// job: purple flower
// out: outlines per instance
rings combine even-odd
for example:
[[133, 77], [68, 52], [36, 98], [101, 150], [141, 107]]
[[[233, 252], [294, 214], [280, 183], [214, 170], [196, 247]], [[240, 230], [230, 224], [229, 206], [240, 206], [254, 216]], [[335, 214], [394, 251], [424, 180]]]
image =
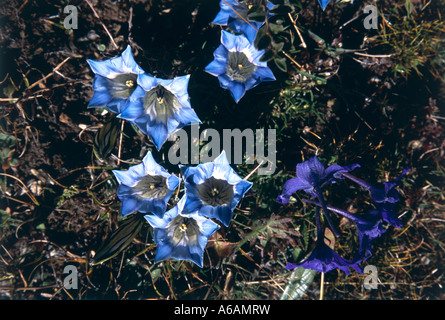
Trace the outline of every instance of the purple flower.
[[[347, 211], [327, 205], [327, 209], [331, 211], [335, 212], [351, 220], [355, 223], [357, 229], [357, 233], [359, 242], [359, 249], [355, 260], [359, 260], [362, 262], [369, 258], [372, 254], [371, 248], [373, 240], [381, 236], [386, 230], [383, 226], [383, 220], [382, 212], [378, 210], [372, 210], [362, 215], [353, 214]], [[303, 199], [303, 201], [314, 204], [320, 207], [322, 207], [321, 203], [311, 200]]]
[[401, 228], [404, 224], [398, 219], [394, 204], [390, 203], [384, 203], [382, 204], [376, 204], [376, 210], [381, 216], [383, 220], [391, 225], [396, 228]]
[[287, 270], [291, 270], [297, 267], [302, 267], [306, 269], [310, 269], [321, 272], [325, 273], [335, 269], [339, 269], [343, 271], [348, 275], [350, 274], [349, 269], [351, 267], [360, 273], [364, 273], [358, 264], [356, 262], [352, 262], [348, 260], [343, 258], [328, 246], [322, 241], [317, 241], [317, 245], [308, 258], [301, 263], [296, 264], [292, 263], [287, 263], [286, 268]]
[[303, 262], [295, 264], [296, 263], [288, 263], [286, 267], [287, 271], [293, 269], [297, 267], [301, 267], [325, 273], [335, 269], [339, 269], [343, 271], [348, 275], [350, 274], [349, 269], [351, 267], [361, 274], [363, 271], [355, 260], [354, 262], [343, 258], [339, 255], [331, 248], [325, 243], [324, 238], [324, 228], [321, 228], [320, 223], [319, 211], [317, 209], [317, 234], [316, 245], [311, 254]]
[[308, 160], [298, 164], [296, 168], [297, 177], [289, 180], [284, 184], [282, 195], [279, 195], [276, 201], [281, 204], [285, 204], [289, 202], [290, 196], [298, 190], [303, 190], [308, 194], [314, 197], [317, 197], [319, 192], [317, 189], [321, 190], [322, 187], [327, 184], [334, 183], [343, 177], [339, 173], [349, 172], [360, 166], [359, 164], [355, 164], [348, 166], [331, 165], [326, 169], [316, 156], [314, 156]]
[[321, 188], [327, 184], [335, 183], [340, 179], [344, 178], [339, 174], [343, 172], [348, 172], [361, 165], [355, 164], [348, 166], [331, 165], [326, 169], [316, 156], [314, 156], [308, 160], [298, 164], [296, 169], [297, 177], [287, 181], [284, 185], [282, 194], [277, 197], [276, 202], [283, 204], [288, 203], [292, 194], [299, 190], [303, 190], [308, 194], [319, 199], [322, 205], [324, 215], [328, 222], [333, 233], [338, 237], [339, 235], [333, 223], [330, 218], [324, 199]]
[[395, 203], [399, 201], [399, 195], [396, 189], [397, 185], [401, 179], [409, 170], [407, 167], [395, 180], [374, 185], [354, 176], [347, 172], [340, 173], [347, 178], [355, 182], [370, 192], [372, 198], [374, 202], [378, 204], [387, 203]]

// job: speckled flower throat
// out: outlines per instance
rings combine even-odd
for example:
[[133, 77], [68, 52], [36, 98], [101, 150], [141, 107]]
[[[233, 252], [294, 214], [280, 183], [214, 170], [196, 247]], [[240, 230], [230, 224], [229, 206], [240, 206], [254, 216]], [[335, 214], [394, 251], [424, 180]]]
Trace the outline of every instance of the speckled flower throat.
[[145, 113], [153, 117], [151, 118], [156, 120], [156, 122], [159, 123], [167, 124], [168, 120], [173, 117], [176, 112], [182, 107], [179, 101], [175, 95], [167, 89], [161, 85], [157, 85], [157, 86], [146, 93], [144, 103]]
[[136, 184], [132, 189], [133, 190], [133, 194], [138, 196], [142, 198], [152, 198], [161, 199], [165, 197], [169, 191], [167, 184], [167, 180], [165, 177], [158, 175], [146, 175], [139, 181]]
[[171, 236], [171, 241], [174, 247], [184, 241], [184, 244], [192, 245], [198, 243], [198, 236], [200, 233], [199, 226], [196, 220], [179, 215], [172, 220], [169, 224], [167, 228], [168, 232]]
[[126, 99], [131, 95], [137, 86], [137, 75], [132, 73], [125, 74], [120, 74], [116, 76], [116, 77], [112, 79], [108, 79], [107, 84], [111, 94], [113, 98]]
[[217, 179], [213, 177], [208, 178], [202, 183], [196, 186], [198, 196], [205, 205], [209, 205], [214, 207], [219, 206], [226, 205], [230, 205], [231, 202], [234, 196], [234, 186], [230, 184], [225, 180]]
[[228, 63], [226, 69], [226, 74], [233, 80], [241, 82], [245, 82], [256, 70], [256, 66], [249, 61], [247, 56], [243, 52], [229, 51], [228, 56]]

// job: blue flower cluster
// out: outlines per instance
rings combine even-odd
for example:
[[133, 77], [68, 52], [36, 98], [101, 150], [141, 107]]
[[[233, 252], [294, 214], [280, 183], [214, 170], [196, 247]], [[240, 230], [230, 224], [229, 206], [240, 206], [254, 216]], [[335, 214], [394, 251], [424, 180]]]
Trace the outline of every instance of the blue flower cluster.
[[[260, 60], [264, 53], [264, 50], [257, 50], [253, 44], [258, 30], [264, 23], [249, 20], [247, 13], [252, 6], [254, 1], [221, 0], [220, 5], [220, 11], [213, 21], [214, 24], [226, 26], [238, 35], [222, 30], [221, 35], [221, 44], [214, 52], [214, 60], [204, 70], [210, 74], [217, 77], [222, 88], [229, 90], [237, 104], [243, 96], [246, 91], [255, 87], [260, 83], [264, 81], [273, 81], [275, 78], [271, 70], [268, 68], [267, 63]], [[275, 6], [266, 0], [268, 10]]]
[[190, 75], [182, 76], [171, 79], [159, 79], [148, 74], [138, 66], [133, 56], [129, 45], [121, 56], [103, 61], [97, 61], [87, 60], [95, 75], [93, 83], [94, 94], [87, 107], [105, 107], [112, 112], [118, 114], [118, 117], [129, 121], [134, 124], [145, 134], [149, 136], [158, 151], [172, 133], [193, 122], [201, 123], [195, 112], [191, 107], [187, 89]]
[[[298, 164], [296, 169], [297, 177], [288, 180], [284, 185], [282, 194], [277, 197], [277, 203], [284, 204], [289, 202], [291, 195], [298, 191], [302, 190], [313, 197], [313, 200], [303, 199], [303, 201], [316, 205], [316, 217], [317, 235], [315, 247], [307, 258], [299, 263], [287, 263], [286, 269], [292, 269], [302, 267], [322, 272], [327, 272], [337, 268], [349, 274], [349, 268], [351, 267], [360, 273], [364, 273], [359, 265], [372, 256], [372, 241], [381, 236], [386, 230], [383, 224], [385, 222], [397, 228], [402, 227], [402, 223], [396, 215], [395, 205], [399, 200], [398, 192], [395, 188], [400, 180], [409, 170], [405, 169], [399, 177], [393, 181], [375, 185], [369, 183], [357, 177], [353, 176], [350, 172], [361, 165], [355, 164], [348, 166], [331, 165], [327, 169], [316, 156]], [[370, 192], [371, 198], [376, 208], [362, 214], [355, 214], [326, 204], [323, 191], [325, 185], [332, 184], [343, 178], [353, 181]], [[325, 232], [328, 227], [334, 234], [339, 235], [328, 212], [333, 212], [349, 219], [355, 224], [359, 243], [359, 248], [352, 261], [343, 258], [327, 245], [325, 239]], [[321, 219], [320, 208], [323, 209], [324, 220]]]
[[180, 179], [173, 174], [169, 174], [166, 170], [155, 161], [151, 152], [146, 155], [141, 163], [131, 167], [127, 171], [117, 170], [112, 170], [119, 183], [117, 195], [121, 201], [121, 215], [125, 216], [135, 212], [146, 213], [145, 218], [154, 229], [154, 240], [157, 246], [155, 262], [167, 259], [190, 260], [202, 268], [203, 262], [203, 252], [210, 236], [220, 228], [218, 224], [210, 220], [213, 218], [228, 226], [235, 208], [243, 196], [252, 187], [251, 183], [239, 177], [231, 167], [224, 151], [213, 162], [203, 163], [193, 167], [181, 165], [180, 169], [185, 183], [185, 194], [173, 208], [167, 211], [167, 204], [173, 193], [179, 187]]
[[[112, 170], [118, 182], [117, 196], [121, 201], [121, 215], [126, 216], [135, 212], [146, 213], [145, 218], [154, 229], [154, 240], [157, 245], [156, 261], [171, 259], [189, 260], [202, 267], [204, 249], [210, 236], [219, 229], [219, 225], [209, 219], [216, 219], [224, 225], [228, 226], [235, 208], [243, 196], [253, 184], [240, 178], [230, 166], [224, 151], [213, 162], [201, 164], [195, 167], [180, 166], [185, 185], [185, 195], [173, 208], [167, 211], [167, 205], [173, 193], [179, 186], [181, 180], [175, 175], [169, 173], [155, 161], [150, 151], [139, 164], [131, 167], [127, 170]], [[187, 90], [190, 75], [182, 76], [171, 79], [159, 79], [148, 74], [136, 63], [129, 45], [121, 56], [103, 61], [87, 60], [95, 75], [93, 86], [94, 93], [87, 107], [106, 108], [111, 112], [137, 126], [140, 131], [149, 136], [155, 147], [159, 150], [171, 134], [187, 125], [201, 122], [192, 108]], [[224, 31], [223, 36], [225, 46], [229, 49], [217, 56], [224, 59], [235, 59], [237, 68], [246, 67], [238, 76], [246, 76], [232, 86], [238, 101], [246, 90], [258, 84], [265, 74], [269, 79], [274, 77], [264, 63], [258, 61], [260, 55], [244, 37], [240, 39]], [[226, 84], [230, 80], [220, 80]], [[230, 76], [235, 76], [234, 69]]]

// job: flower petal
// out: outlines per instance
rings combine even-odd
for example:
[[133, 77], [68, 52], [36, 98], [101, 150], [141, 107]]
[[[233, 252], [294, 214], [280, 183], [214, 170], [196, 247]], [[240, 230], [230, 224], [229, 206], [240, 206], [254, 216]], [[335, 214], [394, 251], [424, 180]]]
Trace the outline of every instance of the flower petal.
[[237, 104], [240, 100], [244, 95], [246, 91], [245, 85], [241, 82], [233, 81], [229, 89], [231, 93], [232, 96], [236, 102]]

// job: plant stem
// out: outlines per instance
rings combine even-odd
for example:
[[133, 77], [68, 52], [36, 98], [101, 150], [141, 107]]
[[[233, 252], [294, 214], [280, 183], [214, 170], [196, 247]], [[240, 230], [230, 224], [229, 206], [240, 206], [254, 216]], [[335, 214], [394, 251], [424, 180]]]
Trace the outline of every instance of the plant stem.
[[324, 272], [322, 272], [321, 275], [320, 293], [320, 297], [319, 300], [323, 300], [324, 298]]

